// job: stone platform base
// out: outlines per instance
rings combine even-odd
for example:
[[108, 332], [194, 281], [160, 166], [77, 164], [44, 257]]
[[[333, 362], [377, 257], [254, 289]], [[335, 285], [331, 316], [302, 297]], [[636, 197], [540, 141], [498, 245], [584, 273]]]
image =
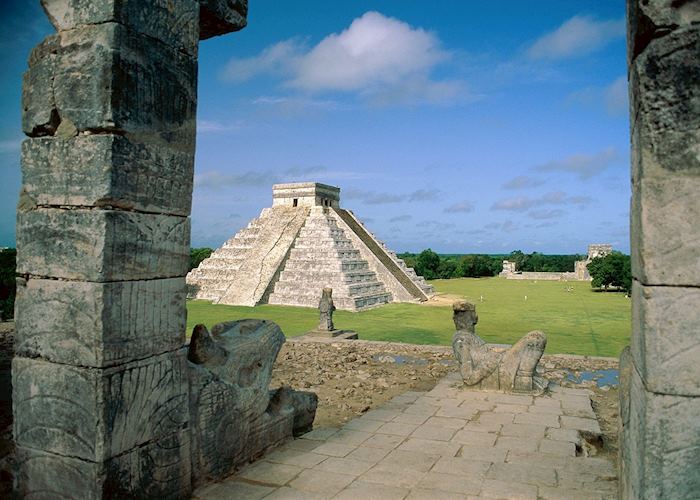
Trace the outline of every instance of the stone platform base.
[[617, 497], [617, 471], [614, 462], [605, 456], [586, 456], [585, 441], [601, 432], [591, 405], [590, 391], [552, 386], [546, 395], [536, 396], [462, 390], [458, 373], [452, 373], [428, 393], [407, 392], [347, 423], [341, 428], [320, 428], [289, 442], [222, 482], [209, 485], [194, 492], [194, 499], [215, 500], [226, 498], [249, 499], [329, 499], [346, 500], [379, 498], [384, 499], [452, 498], [461, 499], [608, 499]]
[[330, 338], [337, 339], [354, 340], [359, 338], [357, 332], [350, 330], [337, 330], [327, 331], [317, 330], [313, 330], [308, 332], [303, 336], [315, 337]]

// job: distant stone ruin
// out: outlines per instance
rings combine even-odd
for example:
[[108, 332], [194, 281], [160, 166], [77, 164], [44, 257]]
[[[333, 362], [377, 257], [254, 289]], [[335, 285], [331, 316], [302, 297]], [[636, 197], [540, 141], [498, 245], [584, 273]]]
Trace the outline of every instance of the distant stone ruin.
[[590, 244], [588, 247], [587, 259], [582, 261], [575, 262], [575, 271], [576, 279], [582, 281], [590, 281], [592, 280], [587, 267], [590, 262], [595, 258], [600, 257], [604, 257], [612, 253], [614, 247], [610, 244]]
[[453, 304], [453, 318], [456, 330], [452, 342], [453, 351], [458, 363], [462, 379], [466, 387], [488, 390], [499, 390], [509, 392], [541, 393], [546, 387], [546, 380], [536, 376], [536, 368], [546, 346], [546, 335], [540, 331], [531, 331], [506, 351], [495, 350], [476, 334], [475, 329], [478, 320], [475, 305], [461, 299]]
[[323, 287], [331, 287], [334, 293], [333, 300], [338, 309], [358, 311], [393, 302], [414, 302], [427, 300], [433, 293], [433, 288], [429, 285], [371, 233], [364, 226], [351, 211], [340, 208], [340, 188], [318, 183], [309, 182], [273, 185], [273, 207], [263, 209], [261, 214], [187, 275], [188, 298], [205, 299], [220, 304], [252, 306], [265, 303], [316, 308]]
[[586, 260], [575, 262], [575, 268], [574, 272], [520, 272], [516, 270], [516, 263], [508, 260], [503, 260], [503, 268], [499, 276], [514, 280], [564, 281], [576, 280], [581, 281], [591, 281], [592, 279], [586, 268], [593, 258], [607, 255], [611, 253], [613, 248], [611, 244], [590, 244], [588, 247], [588, 255]]

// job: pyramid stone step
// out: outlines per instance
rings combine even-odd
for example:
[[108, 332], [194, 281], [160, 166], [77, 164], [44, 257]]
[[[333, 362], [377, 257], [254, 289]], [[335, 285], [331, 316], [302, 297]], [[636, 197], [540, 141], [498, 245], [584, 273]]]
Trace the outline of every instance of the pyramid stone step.
[[[320, 281], [327, 283], [341, 283], [345, 284], [371, 282], [377, 281], [376, 274], [372, 271], [348, 271], [344, 273], [339, 273], [339, 269], [333, 269], [315, 271], [315, 278]], [[304, 270], [294, 270], [289, 268], [285, 268], [285, 279], [298, 282], [306, 278], [309, 273]]]
[[352, 297], [361, 295], [385, 292], [383, 285], [379, 281], [364, 283], [347, 284], [340, 281], [331, 282], [327, 282], [316, 280], [312, 282], [289, 281], [280, 279], [275, 285], [273, 293], [286, 295], [293, 294], [300, 294], [300, 290], [309, 289], [314, 291], [310, 294], [318, 299], [320, 296], [320, 290], [326, 286], [331, 286], [334, 290], [334, 295], [347, 295]]
[[331, 248], [320, 248], [316, 249], [308, 248], [294, 248], [291, 250], [289, 258], [294, 259], [306, 260], [311, 259], [331, 259], [335, 258], [343, 260], [361, 260], [359, 251], [354, 249]]

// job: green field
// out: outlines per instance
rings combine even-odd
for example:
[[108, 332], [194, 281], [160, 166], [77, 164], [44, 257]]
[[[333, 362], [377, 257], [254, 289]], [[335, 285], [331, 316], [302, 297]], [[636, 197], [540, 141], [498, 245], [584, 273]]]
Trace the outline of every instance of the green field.
[[[631, 328], [631, 300], [618, 293], [602, 293], [592, 291], [588, 283], [578, 282], [518, 281], [499, 278], [458, 279], [431, 281], [437, 292], [464, 297], [476, 304], [479, 318], [477, 333], [490, 343], [512, 343], [529, 331], [539, 329], [548, 335], [547, 353], [562, 353], [604, 356], [617, 356], [623, 347], [629, 343]], [[356, 330], [362, 339], [428, 344], [450, 344], [454, 329], [451, 319], [451, 308], [413, 304], [391, 304], [380, 308], [358, 313], [337, 311], [333, 318], [337, 328]], [[277, 322], [287, 336], [297, 336], [317, 326], [318, 314], [315, 309], [267, 305], [249, 307], [213, 305], [205, 301], [188, 301], [188, 332], [199, 322], [209, 326], [222, 321], [246, 318], [263, 318]], [[574, 286], [573, 292], [566, 292], [566, 286]]]

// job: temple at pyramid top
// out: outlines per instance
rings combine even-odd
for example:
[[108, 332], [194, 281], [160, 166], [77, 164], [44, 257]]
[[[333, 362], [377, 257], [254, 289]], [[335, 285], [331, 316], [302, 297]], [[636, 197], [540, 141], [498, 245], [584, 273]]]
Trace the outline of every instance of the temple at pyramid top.
[[293, 183], [277, 184], [273, 185], [273, 207], [278, 206], [304, 207], [319, 206], [323, 206], [339, 208], [340, 192], [340, 188], [320, 183], [310, 182], [303, 183]]
[[332, 287], [336, 308], [354, 311], [375, 307], [391, 302], [414, 302], [427, 300], [434, 292], [430, 286], [370, 232], [364, 226], [351, 211], [340, 208], [340, 188], [319, 183], [308, 182], [273, 185], [273, 207], [264, 208], [260, 214], [187, 275], [188, 297], [209, 300], [215, 303], [252, 306], [265, 303], [309, 307], [317, 307], [323, 287]]

